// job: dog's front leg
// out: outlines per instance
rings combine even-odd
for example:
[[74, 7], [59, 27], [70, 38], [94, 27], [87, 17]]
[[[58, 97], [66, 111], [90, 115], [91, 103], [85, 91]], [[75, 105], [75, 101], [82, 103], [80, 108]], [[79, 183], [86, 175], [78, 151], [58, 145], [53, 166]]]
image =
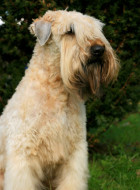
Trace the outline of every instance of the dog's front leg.
[[1, 169], [0, 171], [0, 190], [3, 190], [3, 182], [4, 178], [3, 180], [4, 173]]
[[24, 158], [23, 155], [17, 156], [9, 155], [8, 158], [6, 166], [6, 169], [4, 178], [4, 190], [35, 190], [40, 189], [40, 182], [43, 174], [42, 173], [41, 167], [40, 167], [38, 162], [33, 159], [35, 158]]
[[87, 145], [86, 140], [78, 145], [76, 149], [69, 158], [69, 160], [60, 168], [58, 176], [59, 176], [57, 180], [58, 184], [56, 190], [87, 190], [88, 169], [87, 149]]

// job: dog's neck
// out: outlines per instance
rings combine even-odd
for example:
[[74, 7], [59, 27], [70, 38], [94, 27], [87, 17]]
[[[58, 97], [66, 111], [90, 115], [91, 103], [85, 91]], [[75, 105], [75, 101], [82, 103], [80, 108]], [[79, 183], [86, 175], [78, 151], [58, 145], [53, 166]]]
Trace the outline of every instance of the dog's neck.
[[31, 64], [30, 65], [34, 67], [35, 65], [35, 63], [38, 68], [39, 69], [43, 69], [47, 70], [46, 69], [54, 67], [55, 70], [51, 72], [53, 72], [54, 73], [57, 68], [60, 70], [60, 64], [58, 66], [58, 63], [60, 63], [60, 55], [59, 49], [51, 40], [50, 43], [45, 44], [47, 45], [41, 46], [37, 43], [36, 44], [35, 49], [34, 47], [34, 52], [33, 56], [31, 60]]
[[57, 63], [60, 63], [60, 54], [58, 48], [53, 44], [55, 43], [50, 43], [46, 45], [42, 46], [40, 46], [37, 42], [36, 44], [33, 53], [34, 53], [30, 62], [29, 67], [27, 71], [27, 72], [31, 73], [33, 72], [36, 77], [40, 77], [39, 80], [40, 82], [40, 78], [42, 82], [45, 81], [43, 82], [50, 80], [50, 78], [59, 77], [60, 77], [60, 64]]
[[61, 78], [60, 63], [60, 54], [59, 49], [55, 44], [50, 42], [50, 43], [44, 46], [41, 46], [37, 43], [34, 49], [34, 53], [30, 62], [29, 67], [26, 72], [26, 75], [32, 78], [32, 83], [38, 83], [39, 86], [40, 84], [40, 88], [45, 88], [52, 93], [54, 92], [56, 93], [57, 92], [56, 89], [57, 89], [59, 93], [58, 93], [60, 96], [60, 90], [62, 94], [65, 94], [65, 97], [70, 97], [74, 96], [76, 100], [83, 101], [81, 100], [80, 100], [78, 95], [68, 92], [63, 83], [62, 76]]

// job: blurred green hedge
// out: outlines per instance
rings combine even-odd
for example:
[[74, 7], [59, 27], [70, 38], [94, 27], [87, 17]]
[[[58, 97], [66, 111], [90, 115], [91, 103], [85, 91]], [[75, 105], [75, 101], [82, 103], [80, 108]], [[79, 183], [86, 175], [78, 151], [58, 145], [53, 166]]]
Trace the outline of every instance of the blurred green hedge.
[[125, 114], [136, 110], [140, 97], [140, 68], [139, 64], [140, 60], [139, 46], [140, 42], [140, 24], [139, 20], [140, 10], [140, 5], [139, 1], [132, 0], [128, 1], [116, 0], [118, 1], [108, 0], [101, 1], [93, 0], [82, 1], [76, 0], [65, 0], [61, 1], [53, 0], [30, 0], [32, 1], [26, 0], [22, 1], [18, 0], [1, 0], [0, 15], [4, 23], [3, 25], [0, 25], [0, 113], [7, 102], [7, 101], [12, 95], [16, 86], [17, 86], [23, 75], [26, 67], [31, 57], [33, 48], [36, 40], [29, 34], [28, 28], [33, 18], [37, 18], [39, 15], [43, 15], [48, 9], [54, 10], [70, 8], [67, 10], [76, 10], [96, 17], [106, 24], [104, 28], [104, 33], [119, 56], [121, 64], [121, 68], [117, 82], [103, 91], [103, 95], [100, 99], [96, 98], [90, 100], [87, 104], [88, 129], [90, 137], [92, 137], [94, 133], [94, 137], [103, 132], [114, 122], [120, 120]]

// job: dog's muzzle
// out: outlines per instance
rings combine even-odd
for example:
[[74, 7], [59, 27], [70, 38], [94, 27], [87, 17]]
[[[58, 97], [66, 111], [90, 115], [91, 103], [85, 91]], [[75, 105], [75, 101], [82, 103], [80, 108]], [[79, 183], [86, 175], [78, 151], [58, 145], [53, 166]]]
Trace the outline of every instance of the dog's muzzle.
[[90, 51], [90, 55], [91, 55], [87, 63], [89, 65], [96, 63], [100, 64], [102, 61], [101, 61], [105, 50], [105, 46], [97, 45], [93, 45], [95, 46], [91, 46]]

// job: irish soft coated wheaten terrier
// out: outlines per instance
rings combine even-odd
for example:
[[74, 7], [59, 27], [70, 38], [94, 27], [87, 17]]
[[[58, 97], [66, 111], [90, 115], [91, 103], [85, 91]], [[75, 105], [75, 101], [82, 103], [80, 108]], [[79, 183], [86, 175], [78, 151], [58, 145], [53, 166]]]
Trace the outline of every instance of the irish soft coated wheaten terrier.
[[[92, 95], [99, 94], [99, 90], [102, 85], [107, 84], [116, 79], [119, 69], [119, 65], [112, 48], [102, 32], [103, 24], [98, 20], [94, 18], [74, 11], [70, 12], [64, 11], [48, 11], [44, 16], [37, 19], [31, 24], [30, 29], [31, 33], [37, 37], [37, 42], [28, 68], [23, 78], [17, 88], [15, 93], [8, 103], [0, 119], [0, 172], [1, 185], [6, 190], [39, 190], [45, 188], [59, 190], [87, 190], [88, 169], [87, 154], [86, 129], [86, 124], [85, 101]], [[4, 175], [4, 183], [3, 182], [3, 173]]]

